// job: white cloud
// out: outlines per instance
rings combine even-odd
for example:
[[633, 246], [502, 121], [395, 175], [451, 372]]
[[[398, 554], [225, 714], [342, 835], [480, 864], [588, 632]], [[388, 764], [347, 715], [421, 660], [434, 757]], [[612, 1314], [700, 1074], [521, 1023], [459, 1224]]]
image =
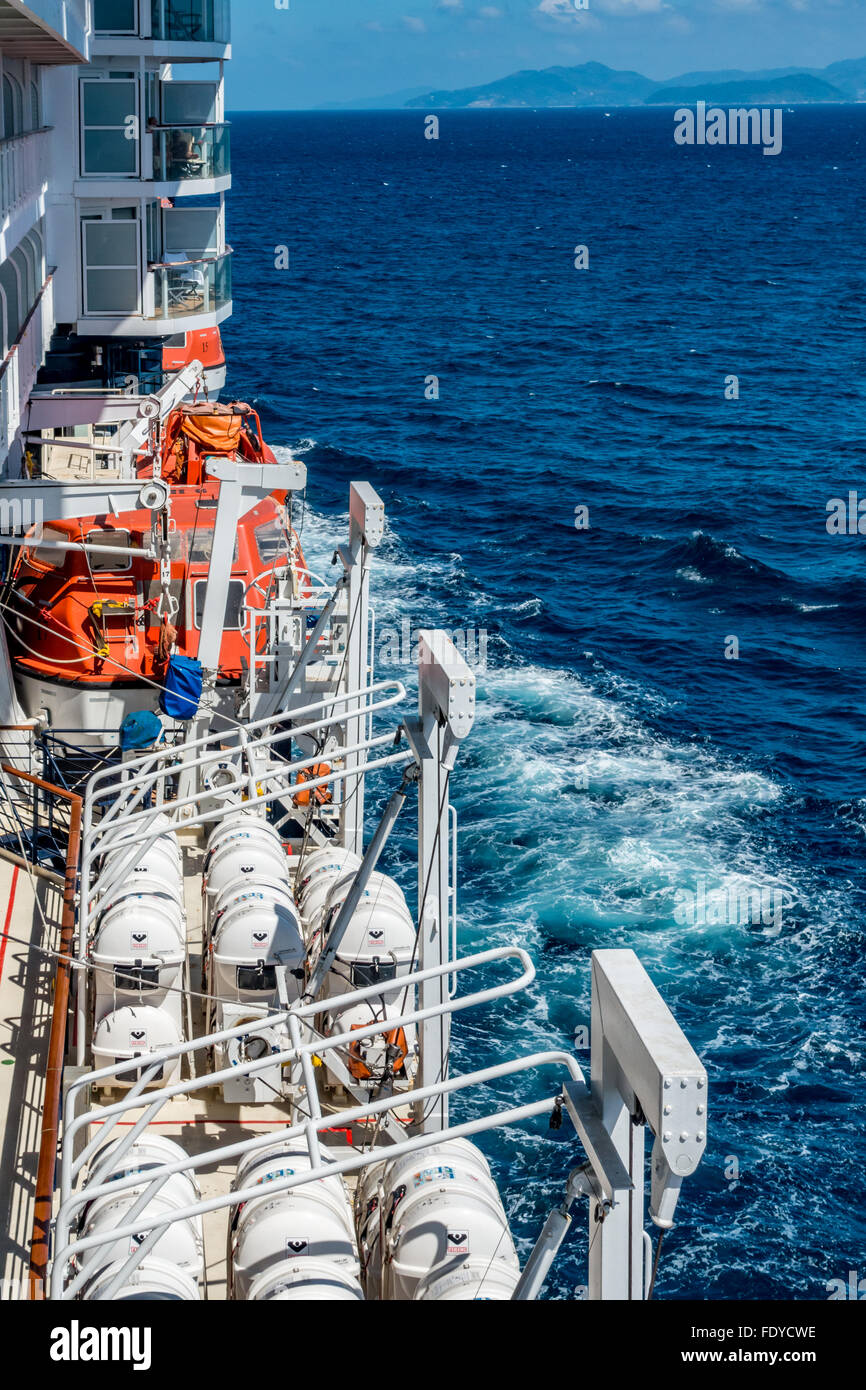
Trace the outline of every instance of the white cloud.
[[426, 25], [421, 18], [413, 16], [403, 16], [403, 23], [407, 29], [415, 33], [426, 33]]
[[504, 12], [495, 6], [486, 5], [481, 7], [479, 11], [479, 15], [484, 18], [491, 19], [501, 18]]
[[600, 9], [613, 13], [625, 13], [629, 11], [646, 12], [656, 12], [669, 8], [665, 0], [594, 0]]
[[644, 13], [659, 12], [669, 7], [665, 0], [589, 0], [590, 9], [582, 9], [575, 4], [575, 0], [539, 0], [536, 11], [551, 18], [564, 21], [579, 20], [584, 22], [590, 18], [591, 9], [600, 9], [606, 12], [616, 14], [625, 14], [629, 12]]

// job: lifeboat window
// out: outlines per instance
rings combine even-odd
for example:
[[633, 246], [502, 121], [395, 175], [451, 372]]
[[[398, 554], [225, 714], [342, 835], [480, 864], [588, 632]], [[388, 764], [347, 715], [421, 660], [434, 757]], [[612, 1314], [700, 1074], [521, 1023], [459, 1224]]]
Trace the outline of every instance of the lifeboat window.
[[[245, 594], [245, 585], [241, 580], [230, 581], [223, 626], [225, 630], [238, 630], [242, 627], [243, 617], [242, 611]], [[207, 579], [200, 579], [194, 585], [194, 621], [197, 628], [201, 628], [204, 611], [207, 583]]]
[[[87, 556], [91, 570], [94, 574], [127, 570], [131, 567], [131, 557], [120, 555], [115, 559], [110, 555], [96, 553]], [[92, 531], [87, 534], [86, 541], [90, 544], [122, 549], [127, 549], [130, 545], [130, 536], [128, 531]]]
[[[69, 552], [37, 547], [29, 552], [29, 558], [41, 566], [49, 568], [63, 568]], [[40, 540], [44, 542], [67, 542], [71, 539], [68, 532], [44, 526]]]
[[[197, 530], [192, 533], [190, 540], [190, 552], [189, 559], [192, 564], [210, 562], [213, 549], [214, 532], [211, 528], [207, 530]], [[236, 537], [233, 560], [235, 564], [239, 561], [238, 542]]]
[[288, 543], [284, 529], [277, 518], [273, 519], [255, 529], [255, 538], [260, 557], [268, 565], [282, 555], [288, 555]]
[[123, 992], [154, 990], [159, 987], [159, 966], [126, 966], [115, 966], [115, 988]]
[[374, 961], [370, 963], [357, 964], [352, 967], [352, 983], [355, 988], [363, 988], [394, 980], [396, 976], [396, 966], [395, 962], [383, 963]]
[[[132, 1085], [141, 1080], [148, 1068], [143, 1068], [137, 1070], [124, 1072], [121, 1079], [124, 1083]], [[161, 1064], [149, 1078], [151, 1084], [163, 1081], [164, 1068]], [[114, 1061], [115, 1067], [119, 1067], [131, 1060], [126, 1057], [116, 1057]], [[140, 1057], [143, 1053], [135, 1052], [132, 1057]]]
[[265, 991], [272, 992], [276, 990], [276, 966], [237, 966], [237, 987], [239, 991]]

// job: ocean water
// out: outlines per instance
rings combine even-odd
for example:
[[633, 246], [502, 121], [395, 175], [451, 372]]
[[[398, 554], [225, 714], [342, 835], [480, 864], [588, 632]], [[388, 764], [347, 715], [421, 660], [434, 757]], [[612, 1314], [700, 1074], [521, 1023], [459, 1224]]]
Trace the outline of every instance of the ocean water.
[[[462, 951], [516, 941], [532, 953], [539, 977], [528, 993], [458, 1019], [452, 1061], [460, 1071], [573, 1040], [589, 1019], [589, 957], [593, 947], [633, 947], [708, 1068], [711, 1086], [708, 1154], [684, 1189], [659, 1268], [657, 1298], [826, 1299], [826, 1281], [866, 1273], [864, 1090], [866, 536], [827, 534], [827, 500], [866, 486], [863, 224], [866, 107], [786, 111], [783, 153], [675, 147], [671, 111], [444, 113], [438, 141], [424, 140], [424, 113], [235, 115], [229, 237], [235, 249], [235, 315], [225, 329], [230, 391], [256, 403], [272, 443], [301, 452], [310, 472], [302, 542], [320, 567], [344, 532], [349, 480], [368, 478], [384, 497], [390, 526], [373, 575], [379, 637], [402, 621], [485, 633], [487, 669], [479, 669], [478, 719], [451, 781], [460, 821]], [[567, 1125], [552, 1133], [542, 1121], [484, 1138], [524, 1254], [580, 1155]], [[553, 1271], [546, 1296], [569, 1299], [585, 1279], [585, 1207]], [[459, 1115], [551, 1093], [551, 1075], [530, 1074], [459, 1102]], [[391, 847], [390, 869], [412, 884], [411, 812]], [[379, 675], [412, 676], [391, 651], [380, 652]], [[702, 892], [711, 909], [689, 917], [682, 895]], [[574, 269], [575, 246], [589, 247], [589, 270]], [[276, 247], [289, 247], [290, 269], [275, 270]], [[728, 376], [739, 377], [739, 400], [724, 399]], [[589, 508], [589, 529], [575, 528], [575, 508]], [[429, 377], [439, 378], [439, 399], [424, 398]], [[748, 892], [764, 911], [740, 910]]]

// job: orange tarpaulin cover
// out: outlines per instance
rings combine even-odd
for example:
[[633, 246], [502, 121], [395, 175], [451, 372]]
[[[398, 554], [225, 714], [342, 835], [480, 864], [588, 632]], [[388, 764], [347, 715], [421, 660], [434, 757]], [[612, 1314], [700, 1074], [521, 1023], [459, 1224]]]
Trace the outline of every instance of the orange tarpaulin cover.
[[183, 478], [189, 483], [201, 482], [200, 468], [188, 466], [187, 440], [194, 447], [192, 456], [223, 455], [231, 456], [238, 452], [241, 442], [244, 419], [251, 414], [250, 407], [241, 403], [232, 406], [215, 403], [181, 407], [170, 419], [164, 441], [164, 475], [168, 480]]
[[182, 432], [210, 454], [230, 454], [237, 450], [241, 437], [243, 417], [239, 414], [230, 413], [190, 414], [183, 416]]

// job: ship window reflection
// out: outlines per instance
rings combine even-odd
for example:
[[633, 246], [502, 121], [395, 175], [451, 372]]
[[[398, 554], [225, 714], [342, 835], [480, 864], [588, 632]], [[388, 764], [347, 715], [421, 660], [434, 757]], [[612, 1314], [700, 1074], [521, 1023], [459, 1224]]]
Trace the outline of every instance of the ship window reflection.
[[[131, 557], [122, 554], [115, 558], [109, 555], [88, 552], [87, 556], [92, 573], [118, 572], [129, 569], [131, 565]], [[130, 536], [128, 531], [97, 531], [88, 532], [86, 539], [88, 544], [106, 546], [123, 550], [130, 547]]]
[[265, 563], [270, 564], [279, 557], [288, 555], [288, 546], [284, 529], [276, 518], [256, 528], [255, 533], [255, 538], [260, 557]]
[[[67, 552], [48, 548], [40, 548], [36, 547], [30, 553], [30, 558], [37, 563], [48, 568], [62, 568], [65, 564], [67, 557]], [[41, 540], [47, 543], [68, 542], [70, 537], [68, 532], [45, 527], [42, 533]]]
[[[214, 533], [213, 529], [203, 530], [196, 529], [191, 536], [189, 557], [190, 563], [209, 563], [211, 558], [213, 549]], [[239, 554], [237, 537], [236, 536], [233, 559], [233, 563], [237, 563]]]

